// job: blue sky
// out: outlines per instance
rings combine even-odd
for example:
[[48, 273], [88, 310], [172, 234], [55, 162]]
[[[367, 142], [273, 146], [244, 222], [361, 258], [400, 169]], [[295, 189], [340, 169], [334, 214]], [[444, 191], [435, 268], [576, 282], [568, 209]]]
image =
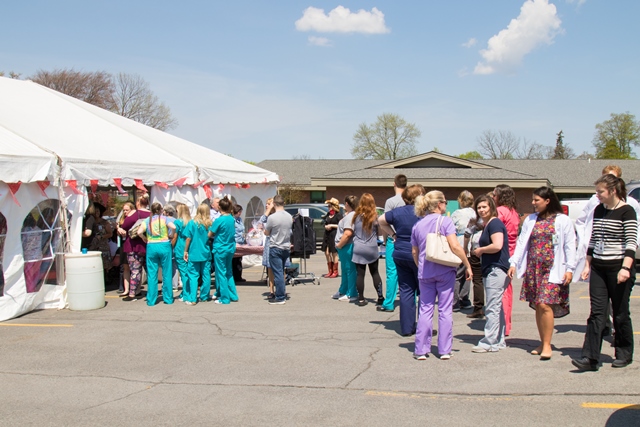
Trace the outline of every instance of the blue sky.
[[180, 125], [170, 133], [243, 160], [288, 159], [298, 155], [313, 158], [349, 158], [353, 134], [361, 122], [372, 123], [380, 113], [393, 112], [416, 124], [422, 133], [417, 149], [424, 153], [434, 147], [453, 155], [476, 149], [478, 135], [485, 130], [509, 130], [519, 137], [553, 146], [557, 132], [563, 129], [565, 140], [576, 152], [591, 151], [595, 124], [608, 119], [611, 113], [631, 112], [640, 116], [640, 57], [638, 53], [640, 1], [571, 0], [339, 1], [139, 1], [23, 1], [4, 4], [0, 18], [0, 70], [19, 72], [25, 77], [40, 69], [73, 68], [77, 70], [137, 73], [147, 80], [158, 97], [169, 106]]

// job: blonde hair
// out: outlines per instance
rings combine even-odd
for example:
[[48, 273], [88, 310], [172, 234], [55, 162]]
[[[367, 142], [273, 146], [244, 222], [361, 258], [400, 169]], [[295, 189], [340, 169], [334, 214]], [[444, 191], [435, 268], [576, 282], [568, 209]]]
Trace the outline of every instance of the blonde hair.
[[268, 198], [265, 205], [271, 203], [272, 205], [270, 210], [269, 211], [265, 211], [265, 215], [268, 216], [274, 213], [275, 211], [275, 207], [273, 204], [273, 198]]
[[415, 207], [415, 214], [419, 217], [423, 217], [428, 214], [433, 213], [437, 207], [440, 202], [446, 202], [444, 195], [441, 191], [434, 190], [427, 193], [426, 195], [417, 197], [414, 203]]
[[141, 207], [145, 207], [145, 208], [149, 206], [149, 202], [150, 198], [148, 193], [144, 194], [138, 198], [138, 203], [139, 203]]
[[620, 167], [616, 165], [608, 165], [604, 167], [602, 171], [602, 175], [610, 174], [614, 174], [616, 177], [621, 178], [622, 176], [622, 171]]
[[185, 227], [191, 219], [191, 217], [189, 209], [186, 204], [179, 204], [177, 207], [177, 219], [181, 219], [183, 223]]
[[460, 208], [465, 208], [474, 206], [473, 205], [474, 201], [473, 194], [466, 190], [464, 190], [459, 194], [458, 199], [459, 204]]
[[210, 209], [209, 204], [203, 203], [198, 206], [196, 215], [193, 220], [197, 225], [204, 225], [207, 229], [211, 226], [212, 222], [210, 216]]
[[[136, 209], [135, 205], [130, 201], [128, 201], [123, 204], [123, 209], [125, 205], [129, 207], [131, 211], [135, 211]], [[127, 217], [123, 214], [122, 214], [119, 221], [119, 225], [123, 224], [123, 223], [126, 218]]]

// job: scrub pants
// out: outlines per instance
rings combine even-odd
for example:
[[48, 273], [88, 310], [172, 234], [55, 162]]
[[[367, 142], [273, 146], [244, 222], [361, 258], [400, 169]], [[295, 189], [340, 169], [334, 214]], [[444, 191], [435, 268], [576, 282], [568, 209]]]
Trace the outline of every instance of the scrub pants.
[[453, 337], [453, 300], [456, 269], [452, 267], [450, 271], [429, 279], [419, 279], [420, 297], [420, 306], [415, 339], [415, 347], [414, 354], [419, 355], [428, 354], [431, 350], [431, 345], [433, 326], [433, 316], [437, 297], [438, 305], [438, 351], [440, 355], [450, 354], [452, 349]]
[[184, 296], [189, 292], [190, 286], [189, 278], [188, 273], [188, 264], [183, 257], [184, 252], [182, 249], [181, 253], [175, 253], [175, 259], [180, 277], [183, 287], [181, 294], [184, 301]]
[[232, 263], [234, 252], [216, 252], [214, 256], [215, 264], [216, 296], [218, 296], [218, 301], [223, 304], [228, 304], [232, 301], [238, 301], [238, 297], [233, 276]]
[[154, 243], [148, 241], [146, 252], [147, 274], [148, 274], [147, 281], [148, 285], [147, 294], [147, 306], [156, 306], [158, 294], [158, 267], [162, 268], [163, 283], [162, 286], [162, 296], [165, 304], [171, 304], [174, 302], [172, 285], [172, 249], [169, 241]]
[[399, 304], [399, 313], [401, 332], [402, 335], [410, 335], [415, 333], [416, 329], [416, 295], [419, 291], [418, 268], [413, 260], [407, 260], [395, 259], [397, 269], [400, 299]]
[[386, 292], [385, 299], [382, 305], [383, 308], [390, 311], [394, 310], [394, 305], [398, 291], [398, 277], [396, 265], [393, 256], [395, 245], [394, 241], [391, 237], [387, 237], [385, 256], [386, 272]]
[[202, 277], [202, 281], [199, 300], [203, 302], [210, 300], [211, 274], [211, 260], [201, 261], [189, 261], [188, 263], [188, 281], [189, 283], [188, 292], [183, 292], [183, 299], [187, 302], [196, 302], [198, 298], [197, 296], [198, 280]]
[[341, 262], [342, 266], [341, 284], [338, 292], [342, 295], [346, 295], [350, 298], [354, 298], [358, 296], [356, 285], [357, 274], [355, 265], [352, 261], [353, 251], [353, 243], [349, 243], [340, 249], [337, 249], [340, 262]]
[[486, 303], [485, 310], [486, 321], [484, 331], [485, 337], [479, 341], [478, 346], [483, 348], [488, 351], [498, 351], [506, 347], [505, 338], [505, 315], [503, 307], [503, 298], [505, 291], [510, 284], [510, 280], [506, 272], [498, 267], [493, 267], [488, 274], [483, 280], [485, 288]]

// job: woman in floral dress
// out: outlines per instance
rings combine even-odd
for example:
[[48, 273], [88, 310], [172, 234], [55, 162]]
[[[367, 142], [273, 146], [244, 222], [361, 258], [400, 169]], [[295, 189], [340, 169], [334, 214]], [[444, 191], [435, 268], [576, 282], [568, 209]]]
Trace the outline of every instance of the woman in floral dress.
[[536, 310], [536, 321], [541, 343], [531, 354], [540, 356], [540, 360], [549, 360], [552, 354], [551, 339], [554, 327], [554, 318], [563, 317], [569, 313], [569, 284], [572, 279], [576, 264], [576, 248], [574, 227], [568, 216], [563, 214], [561, 205], [554, 191], [548, 187], [541, 187], [533, 191], [532, 203], [535, 212], [526, 218], [513, 255], [510, 260], [509, 277], [513, 277], [517, 270], [518, 277], [524, 277], [521, 290], [520, 300], [529, 302], [530, 306]]

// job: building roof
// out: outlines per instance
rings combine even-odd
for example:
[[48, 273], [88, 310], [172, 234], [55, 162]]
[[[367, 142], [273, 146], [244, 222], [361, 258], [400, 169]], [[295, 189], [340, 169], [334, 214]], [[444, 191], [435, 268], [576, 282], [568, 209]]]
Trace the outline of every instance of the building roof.
[[294, 184], [310, 189], [320, 189], [329, 186], [375, 186], [386, 185], [399, 173], [405, 174], [411, 182], [419, 182], [430, 185], [446, 187], [490, 187], [500, 183], [506, 183], [515, 188], [535, 188], [542, 185], [552, 185], [559, 192], [593, 192], [593, 183], [601, 174], [602, 169], [611, 163], [622, 167], [624, 181], [640, 180], [640, 160], [467, 160], [434, 152], [428, 152], [415, 156], [398, 160], [368, 160], [346, 159], [322, 160], [265, 160], [257, 165], [262, 168], [275, 171], [280, 174], [283, 183]]

